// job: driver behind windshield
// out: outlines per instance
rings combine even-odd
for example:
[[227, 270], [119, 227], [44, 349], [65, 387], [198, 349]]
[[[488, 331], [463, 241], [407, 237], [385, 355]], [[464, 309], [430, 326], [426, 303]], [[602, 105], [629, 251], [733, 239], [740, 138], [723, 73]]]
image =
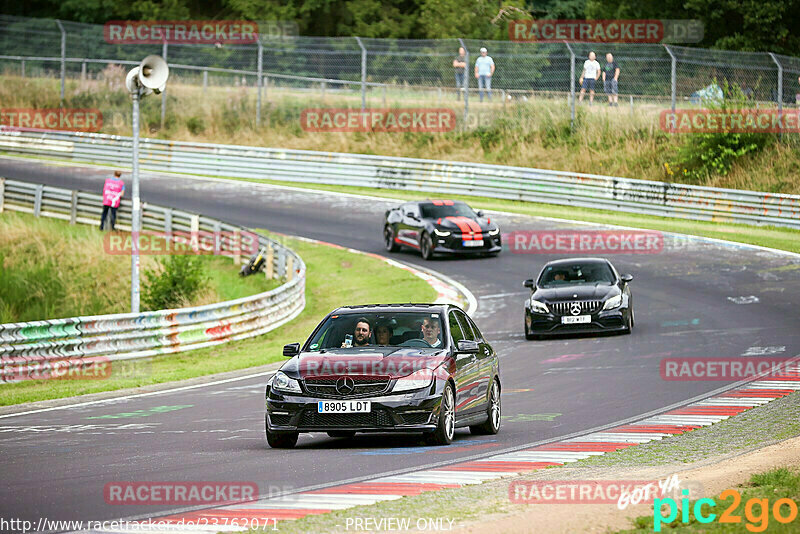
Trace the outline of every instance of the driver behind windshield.
[[[356, 321], [352, 346], [357, 347], [362, 347], [370, 344], [371, 327], [369, 322], [366, 318], [362, 317]], [[346, 342], [342, 342], [342, 348], [346, 348]]]
[[425, 317], [421, 328], [424, 340], [433, 347], [438, 347], [442, 345], [439, 335], [441, 330], [439, 320], [437, 317]]

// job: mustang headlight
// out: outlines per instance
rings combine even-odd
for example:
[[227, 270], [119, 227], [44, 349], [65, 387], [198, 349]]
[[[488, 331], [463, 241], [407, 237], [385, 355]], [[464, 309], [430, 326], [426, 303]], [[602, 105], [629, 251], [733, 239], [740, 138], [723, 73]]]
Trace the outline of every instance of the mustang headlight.
[[432, 381], [434, 374], [431, 369], [422, 369], [404, 377], [398, 378], [392, 392], [396, 392], [414, 390], [429, 387]]
[[537, 313], [548, 314], [550, 313], [549, 309], [545, 303], [535, 300], [532, 297], [530, 300], [531, 310]]
[[298, 381], [289, 377], [279, 370], [274, 376], [272, 383], [273, 388], [279, 391], [298, 393], [302, 392]]
[[436, 228], [434, 228], [434, 232], [437, 236], [444, 237], [451, 235], [451, 232], [447, 231], [443, 231]]
[[495, 228], [495, 229], [488, 231], [488, 235], [493, 236], [498, 235], [500, 231], [499, 228]]
[[620, 306], [622, 302], [622, 295], [617, 295], [607, 300], [603, 306], [603, 310], [608, 310], [616, 308]]

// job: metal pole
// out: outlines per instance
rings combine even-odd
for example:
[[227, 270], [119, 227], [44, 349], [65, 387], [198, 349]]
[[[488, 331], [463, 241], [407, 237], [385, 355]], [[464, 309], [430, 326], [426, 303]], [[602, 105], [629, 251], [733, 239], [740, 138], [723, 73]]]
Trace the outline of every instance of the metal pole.
[[21, 77], [24, 78], [25, 78], [26, 74], [26, 64], [24, 58], [21, 62]]
[[204, 95], [207, 91], [208, 81], [208, 71], [204, 69], [203, 74], [202, 81], [203, 87], [203, 91]]
[[[779, 124], [783, 125], [782, 124], [782, 110], [783, 88], [783, 70], [782, 66], [774, 54], [770, 52], [769, 54], [773, 61], [776, 65], [778, 69], [778, 78], [777, 82], [778, 90], [778, 106]], [[782, 127], [779, 135], [781, 142], [783, 139], [783, 129]]]
[[87, 65], [85, 61], [83, 61], [81, 67], [81, 80], [86, 80], [87, 70], [86, 72], [87, 66]]
[[[166, 103], [166, 90], [161, 92], [161, 116], [160, 127], [163, 131], [165, 125]], [[162, 56], [165, 61], [167, 61], [168, 44], [165, 40], [162, 47]]]
[[66, 33], [62, 24], [60, 20], [56, 19], [57, 24], [61, 33], [61, 62], [60, 77], [61, 81], [60, 94], [60, 101], [63, 106], [65, 95], [65, 73], [66, 65], [65, 61], [66, 53]]
[[362, 42], [360, 37], [355, 37], [360, 48], [362, 53], [361, 56], [361, 101], [362, 99], [361, 108], [363, 112], [366, 107], [366, 79], [367, 57], [367, 51]]
[[465, 63], [464, 88], [464, 115], [463, 119], [464, 127], [466, 128], [469, 112], [469, 82], [470, 76], [469, 55], [469, 51], [462, 38], [458, 38], [460, 46], [465, 49]]
[[257, 68], [257, 87], [258, 85], [257, 96], [256, 121], [256, 127], [260, 126], [262, 101], [262, 89], [263, 81], [262, 77], [263, 73], [263, 46], [259, 37], [257, 44], [258, 49]]
[[663, 46], [671, 57], [671, 109], [674, 114], [676, 107], [676, 57], [665, 43]]
[[575, 83], [574, 85], [575, 77], [575, 54], [568, 42], [564, 42], [570, 54], [570, 79], [569, 83], [570, 87], [570, 129], [574, 130], [575, 114]]
[[140, 222], [139, 176], [139, 105], [140, 91], [138, 89], [132, 93], [133, 108], [132, 115], [132, 139], [133, 143], [132, 154], [132, 220], [131, 229], [132, 247], [131, 270], [131, 313], [139, 313], [140, 307], [140, 294], [139, 275], [140, 257], [139, 259], [138, 241]]

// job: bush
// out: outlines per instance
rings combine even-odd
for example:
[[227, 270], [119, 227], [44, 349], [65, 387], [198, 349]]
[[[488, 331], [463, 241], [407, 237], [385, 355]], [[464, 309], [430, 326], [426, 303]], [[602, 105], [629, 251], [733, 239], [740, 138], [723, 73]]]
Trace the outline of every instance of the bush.
[[209, 278], [204, 271], [202, 260], [199, 256], [185, 255], [177, 255], [160, 259], [158, 268], [144, 271], [146, 282], [143, 293], [142, 299], [147, 310], [155, 310], [175, 308], [183, 306], [192, 300], [202, 291], [208, 288]]
[[191, 134], [196, 135], [203, 133], [206, 127], [204, 121], [201, 117], [193, 116], [188, 118], [186, 124]]

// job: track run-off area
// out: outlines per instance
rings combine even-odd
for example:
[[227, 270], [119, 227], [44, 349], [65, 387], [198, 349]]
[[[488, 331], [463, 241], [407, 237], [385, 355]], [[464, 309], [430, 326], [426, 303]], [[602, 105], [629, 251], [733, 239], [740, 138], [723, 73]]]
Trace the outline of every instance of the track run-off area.
[[[460, 428], [451, 447], [426, 447], [416, 435], [357, 435], [353, 440], [333, 439], [324, 434], [301, 435], [295, 450], [270, 449], [264, 439], [264, 390], [267, 374], [48, 410], [0, 416], [0, 444], [4, 482], [0, 491], [0, 516], [27, 519], [102, 520], [157, 517], [184, 511], [174, 506], [116, 506], [105, 503], [104, 488], [107, 483], [129, 481], [248, 481], [256, 483], [262, 496], [286, 494], [372, 480], [477, 459], [644, 418], [718, 393], [725, 381], [664, 381], [659, 367], [663, 358], [791, 358], [800, 353], [800, 256], [705, 239], [664, 238], [664, 246], [658, 252], [605, 254], [621, 273], [632, 273], [636, 323], [632, 335], [566, 337], [526, 342], [523, 332], [523, 303], [529, 293], [521, 281], [535, 277], [545, 262], [564, 255], [504, 251], [496, 258], [422, 260], [416, 252], [385, 253], [382, 241], [383, 212], [400, 201], [271, 185], [142, 172], [141, 200], [207, 215], [231, 223], [324, 241], [434, 269], [468, 287], [479, 303], [473, 317], [501, 359], [503, 419], [499, 435], [475, 436]], [[98, 192], [110, 170], [0, 157], [0, 177]], [[584, 224], [503, 213], [488, 213], [504, 232], [600, 228]]]

